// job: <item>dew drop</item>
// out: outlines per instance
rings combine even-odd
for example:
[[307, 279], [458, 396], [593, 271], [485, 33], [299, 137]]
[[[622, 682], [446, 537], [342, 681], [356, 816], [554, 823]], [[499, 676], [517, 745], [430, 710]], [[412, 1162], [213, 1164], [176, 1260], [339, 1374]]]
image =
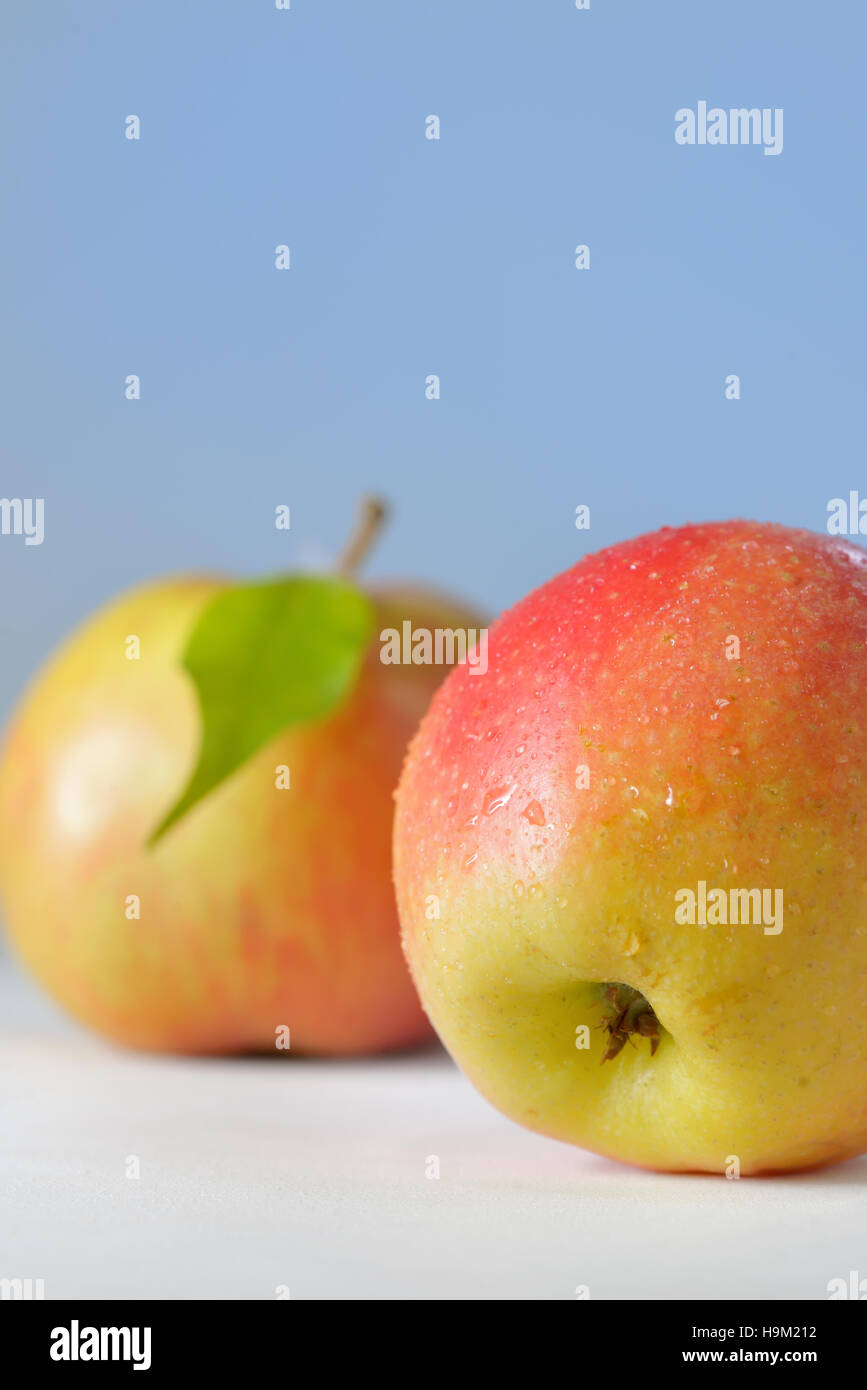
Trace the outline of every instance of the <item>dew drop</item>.
[[483, 804], [483, 810], [486, 815], [491, 815], [500, 809], [508, 803], [513, 793], [514, 789], [502, 787], [492, 791], [486, 795]]

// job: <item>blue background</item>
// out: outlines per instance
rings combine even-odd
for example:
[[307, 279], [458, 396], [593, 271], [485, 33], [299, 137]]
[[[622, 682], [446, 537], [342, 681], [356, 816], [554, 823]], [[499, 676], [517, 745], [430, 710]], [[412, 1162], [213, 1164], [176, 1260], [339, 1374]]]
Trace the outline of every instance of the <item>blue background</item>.
[[[165, 571], [218, 568], [247, 574], [326, 562], [344, 540], [361, 490], [385, 492], [396, 513], [370, 571], [425, 577], [498, 611], [587, 551], [665, 523], [742, 515], [825, 529], [827, 499], [867, 485], [863, 464], [865, 7], [792, 1], [597, 0], [583, 13], [569, 0], [297, 0], [283, 13], [270, 0], [6, 1], [0, 74], [2, 142], [2, 496], [45, 497], [47, 535], [41, 548], [0, 537], [3, 708], [54, 643], [96, 604], [129, 584]], [[676, 145], [674, 111], [698, 103], [784, 108], [784, 151]], [[273, 508], [291, 505], [292, 531], [274, 530]], [[591, 245], [591, 270], [574, 269], [575, 244]], [[126, 374], [141, 375], [142, 400], [124, 399]], [[726, 374], [741, 376], [742, 400], [724, 399]], [[292, 270], [274, 269], [274, 247], [291, 246]], [[591, 531], [575, 531], [577, 504], [591, 506]], [[141, 141], [124, 139], [124, 118], [141, 117]], [[442, 399], [425, 399], [427, 374], [441, 375]], [[442, 139], [425, 140], [425, 116], [436, 113]]]

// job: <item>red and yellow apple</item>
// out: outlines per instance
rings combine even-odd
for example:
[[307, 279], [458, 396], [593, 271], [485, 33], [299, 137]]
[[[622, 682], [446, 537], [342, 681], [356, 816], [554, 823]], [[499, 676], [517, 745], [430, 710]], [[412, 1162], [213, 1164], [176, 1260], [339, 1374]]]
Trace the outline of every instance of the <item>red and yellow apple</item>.
[[[402, 957], [391, 880], [393, 793], [408, 740], [444, 671], [434, 666], [383, 665], [376, 635], [350, 695], [334, 713], [277, 735], [150, 846], [149, 835], [178, 795], [195, 761], [201, 724], [192, 682], [180, 663], [188, 636], [222, 581], [188, 576], [140, 588], [108, 606], [71, 638], [26, 695], [8, 733], [0, 771], [0, 879], [5, 920], [14, 949], [56, 999], [80, 1019], [122, 1043], [159, 1050], [218, 1052], [274, 1047], [277, 1030], [288, 1029], [293, 1052], [362, 1053], [412, 1044], [430, 1034]], [[459, 626], [478, 621], [437, 595], [397, 588], [375, 594], [376, 632], [409, 619], [416, 627]], [[140, 660], [124, 659], [130, 633], [140, 642]], [[288, 788], [275, 769], [288, 768]]]
[[[481, 1093], [512, 1118], [543, 1134], [649, 1168], [750, 1174], [796, 1169], [843, 1159], [867, 1150], [867, 555], [844, 542], [777, 526], [732, 522], [663, 530], [591, 555], [526, 598], [491, 627], [486, 676], [456, 668], [436, 695], [410, 750], [399, 787], [395, 833], [395, 874], [405, 949], [421, 998], [444, 1043]], [[717, 910], [689, 918], [682, 905], [704, 894]]]

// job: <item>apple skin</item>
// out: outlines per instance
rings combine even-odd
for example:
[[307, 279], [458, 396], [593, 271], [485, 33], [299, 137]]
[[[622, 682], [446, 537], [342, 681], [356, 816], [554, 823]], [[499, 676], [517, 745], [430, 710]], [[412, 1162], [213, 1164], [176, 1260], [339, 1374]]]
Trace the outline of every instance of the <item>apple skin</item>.
[[[644, 1168], [677, 1171], [769, 1173], [827, 1164], [867, 1150], [867, 554], [845, 542], [778, 526], [736, 521], [662, 530], [588, 557], [523, 600], [491, 627], [486, 676], [455, 668], [434, 699], [408, 754], [397, 797], [394, 865], [404, 947], [423, 1002], [443, 1042], [478, 1089], [509, 1117], [544, 1134]], [[676, 925], [675, 893], [703, 881], [710, 887], [783, 889], [783, 931], [771, 936], [759, 925]], [[637, 1037], [605, 1064], [604, 985], [627, 984], [645, 995], [664, 1030], [655, 1057], [648, 1039]], [[725, 656], [731, 636], [739, 637], [740, 659]], [[590, 1028], [588, 1050], [576, 1046], [582, 1025]], [[589, 787], [578, 787], [581, 766], [589, 767]]]
[[[479, 622], [447, 599], [407, 588], [374, 594], [379, 625], [357, 686], [342, 707], [327, 719], [281, 734], [176, 824], [152, 850], [144, 842], [184, 786], [198, 751], [199, 714], [192, 682], [180, 666], [186, 639], [202, 608], [224, 581], [183, 576], [137, 589], [109, 605], [73, 635], [26, 694], [9, 730], [0, 768], [0, 881], [6, 926], [15, 951], [54, 997], [76, 1017], [119, 1042], [145, 1049], [211, 1053], [274, 1048], [276, 1028], [289, 1026], [293, 1051], [327, 1054], [364, 1053], [414, 1044], [431, 1035], [401, 954], [391, 879], [392, 796], [407, 743], [444, 671], [442, 667], [382, 665], [378, 632], [408, 617], [418, 626], [467, 626]], [[141, 900], [141, 920], [126, 920], [125, 904], [132, 893]], [[141, 659], [124, 659], [127, 635], [140, 637]], [[290, 767], [291, 789], [274, 786], [279, 763]]]

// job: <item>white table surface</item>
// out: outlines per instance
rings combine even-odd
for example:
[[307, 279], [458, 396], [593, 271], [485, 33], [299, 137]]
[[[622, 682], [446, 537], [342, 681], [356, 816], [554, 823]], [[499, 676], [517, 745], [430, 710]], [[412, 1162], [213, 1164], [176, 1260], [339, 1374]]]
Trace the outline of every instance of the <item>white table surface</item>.
[[[867, 1272], [867, 1158], [819, 1173], [768, 1180], [663, 1176], [632, 1170], [528, 1133], [493, 1111], [440, 1051], [372, 1061], [320, 1063], [282, 1054], [262, 1059], [212, 1060], [165, 1059], [120, 1051], [65, 1020], [12, 965], [0, 959], [0, 1278], [43, 1278], [46, 1298], [274, 1299], [278, 1286], [288, 1286], [291, 1298], [575, 1299], [578, 1286], [587, 1285], [591, 1299], [825, 1299], [828, 1279]], [[425, 1177], [429, 1155], [438, 1155], [441, 1177]], [[126, 1177], [126, 1159], [138, 1156], [141, 1178]]]

